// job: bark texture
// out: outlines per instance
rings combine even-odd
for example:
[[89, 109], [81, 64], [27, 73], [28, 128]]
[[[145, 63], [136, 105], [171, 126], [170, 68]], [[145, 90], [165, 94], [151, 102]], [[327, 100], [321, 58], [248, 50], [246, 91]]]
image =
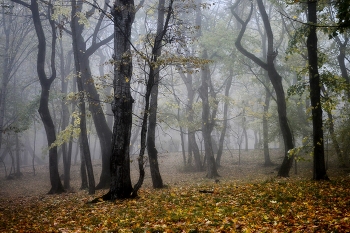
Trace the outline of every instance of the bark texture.
[[114, 21], [114, 29], [115, 33], [114, 44], [114, 58], [115, 66], [113, 87], [114, 89], [114, 102], [112, 106], [112, 110], [114, 115], [114, 121], [112, 141], [112, 152], [110, 161], [111, 167], [111, 179], [109, 196], [111, 200], [120, 199], [131, 197], [133, 189], [131, 184], [130, 169], [130, 158], [129, 151], [132, 121], [132, 107], [133, 101], [130, 90], [130, 84], [132, 73], [131, 45], [130, 44], [132, 24], [135, 16], [134, 1], [132, 0], [115, 0], [112, 13]]
[[328, 178], [326, 170], [324, 155], [323, 125], [322, 117], [321, 94], [321, 86], [320, 77], [318, 71], [317, 41], [316, 27], [317, 21], [317, 0], [308, 0], [308, 12], [309, 32], [307, 40], [307, 45], [309, 65], [309, 76], [310, 92], [310, 96], [312, 111], [313, 135], [313, 151], [314, 155], [313, 166], [313, 180], [327, 180]]

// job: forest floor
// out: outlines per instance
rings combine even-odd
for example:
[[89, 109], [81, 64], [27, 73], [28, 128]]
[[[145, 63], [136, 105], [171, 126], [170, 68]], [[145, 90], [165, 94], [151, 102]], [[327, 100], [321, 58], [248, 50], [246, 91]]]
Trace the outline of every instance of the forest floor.
[[[5, 170], [0, 166], [0, 232], [350, 232], [350, 175], [345, 171], [338, 168], [331, 155], [327, 156], [327, 173], [331, 181], [312, 181], [312, 163], [310, 158], [297, 163], [297, 175], [293, 166], [289, 178], [277, 178], [277, 166], [263, 167], [263, 151], [250, 150], [241, 154], [240, 164], [237, 151], [225, 152], [219, 172], [218, 182], [205, 178], [205, 172], [183, 172], [182, 153], [168, 153], [160, 154], [159, 159], [161, 172], [166, 188], [157, 190], [152, 189], [151, 179], [148, 166], [144, 183], [137, 198], [110, 202], [100, 202], [92, 204], [87, 203], [105, 193], [109, 190], [98, 190], [95, 195], [88, 195], [87, 190], [80, 190], [79, 165], [72, 165], [72, 191], [59, 195], [46, 195], [50, 188], [48, 166], [37, 166], [35, 177], [30, 166], [22, 168], [23, 177], [10, 180], [5, 179]], [[276, 164], [281, 164], [282, 156], [278, 150], [271, 150], [271, 159]], [[133, 181], [137, 181], [137, 163], [131, 163]], [[94, 169], [96, 181], [98, 181], [101, 165], [96, 161]]]

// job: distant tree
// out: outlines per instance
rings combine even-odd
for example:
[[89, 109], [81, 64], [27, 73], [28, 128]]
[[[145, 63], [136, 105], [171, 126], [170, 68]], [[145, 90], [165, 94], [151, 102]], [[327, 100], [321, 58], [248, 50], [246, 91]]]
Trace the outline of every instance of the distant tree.
[[[8, 117], [7, 108], [11, 101], [8, 101], [11, 93], [10, 88], [10, 82], [14, 80], [15, 75], [20, 66], [34, 50], [33, 49], [34, 43], [25, 39], [33, 33], [33, 26], [31, 18], [22, 17], [22, 14], [27, 14], [17, 6], [4, 3], [0, 4], [1, 10], [0, 26], [1, 40], [1, 57], [0, 61], [1, 66], [0, 71], [1, 80], [0, 89], [0, 148], [2, 148], [2, 138], [6, 130], [6, 128], [14, 122], [16, 118], [12, 112], [10, 117]], [[15, 13], [21, 17], [15, 17], [14, 12]]]
[[[223, 146], [225, 138], [228, 125], [228, 119], [227, 119], [229, 104], [227, 99], [225, 99], [224, 104], [223, 120], [223, 124], [219, 140], [218, 153], [217, 151], [216, 162], [217, 166], [220, 166], [221, 164], [221, 159], [223, 152]], [[226, 98], [228, 98], [230, 93], [230, 89], [232, 85], [233, 75], [233, 69], [230, 69], [230, 73], [229, 76], [226, 81], [225, 94], [224, 94]]]

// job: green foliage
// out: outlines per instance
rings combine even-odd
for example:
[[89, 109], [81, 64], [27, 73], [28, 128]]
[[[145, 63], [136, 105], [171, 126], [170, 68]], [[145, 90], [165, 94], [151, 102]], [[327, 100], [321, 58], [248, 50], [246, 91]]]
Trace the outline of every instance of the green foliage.
[[338, 20], [337, 24], [338, 26], [339, 27], [335, 28], [330, 36], [333, 37], [338, 35], [338, 33], [343, 33], [350, 28], [350, 2], [347, 0], [336, 0], [335, 3], [335, 8], [337, 9], [337, 13], [336, 17]]
[[73, 124], [69, 124], [65, 129], [58, 133], [55, 141], [50, 145], [49, 149], [59, 146], [71, 140], [71, 138], [79, 138], [81, 129], [80, 128], [80, 113], [76, 111], [71, 114], [71, 117], [74, 119]]
[[292, 157], [293, 156], [296, 161], [310, 161], [313, 155], [312, 144], [313, 144], [312, 139], [311, 137], [304, 137], [302, 140], [302, 146], [296, 147], [288, 151], [288, 156]]
[[304, 47], [300, 46], [304, 43], [306, 39], [308, 34], [309, 28], [307, 25], [302, 25], [295, 30], [292, 35], [288, 42], [288, 46], [286, 51], [286, 55], [290, 55], [296, 53], [300, 54], [300, 53], [304, 52], [300, 49]]

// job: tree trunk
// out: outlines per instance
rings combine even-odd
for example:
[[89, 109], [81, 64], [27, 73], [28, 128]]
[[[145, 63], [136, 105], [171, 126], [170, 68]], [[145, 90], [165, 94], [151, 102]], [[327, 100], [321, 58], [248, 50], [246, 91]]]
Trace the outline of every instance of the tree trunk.
[[90, 188], [89, 187], [87, 175], [86, 166], [85, 158], [83, 148], [82, 148], [83, 146], [81, 137], [80, 135], [79, 140], [80, 155], [81, 161], [80, 166], [81, 184], [80, 190], [86, 189]]
[[[345, 34], [343, 34], [344, 38], [345, 38], [343, 43], [340, 41], [339, 36], [334, 37], [334, 38], [337, 43], [339, 47], [339, 54], [337, 58], [342, 76], [346, 81], [349, 86], [350, 84], [350, 78], [348, 72], [348, 68], [347, 70], [345, 61], [346, 57], [346, 51], [347, 45], [349, 41], [349, 37]], [[350, 89], [348, 89], [347, 92], [348, 99], [350, 99]]]
[[95, 127], [100, 143], [101, 152], [102, 156], [102, 169], [99, 182], [95, 189], [108, 188], [110, 184], [110, 156], [112, 149], [111, 144], [112, 132], [109, 127], [99, 100], [100, 99], [91, 76], [91, 73], [89, 65], [89, 60], [87, 56], [83, 55], [83, 62], [81, 66], [82, 70], [82, 78], [84, 81], [84, 89], [88, 92], [89, 96], [89, 109], [92, 115]]
[[[32, 15], [36, 33], [38, 38], [37, 71], [42, 90], [41, 89], [40, 103], [38, 111], [44, 125], [46, 133], [48, 145], [49, 147], [56, 139], [56, 134], [54, 125], [49, 109], [48, 105], [49, 101], [50, 87], [52, 83], [56, 77], [55, 60], [55, 52], [56, 38], [55, 27], [54, 23], [50, 19], [51, 30], [52, 28], [51, 61], [51, 66], [52, 74], [50, 78], [47, 77], [45, 72], [46, 52], [46, 39], [41, 22], [40, 17], [38, 2], [35, 0], [31, 0], [30, 8]], [[54, 148], [49, 149], [49, 164], [51, 188], [48, 194], [61, 193], [65, 191], [63, 187], [59, 176], [58, 167], [58, 158], [57, 147], [52, 147]]]
[[277, 108], [280, 127], [282, 134], [284, 142], [284, 159], [278, 173], [279, 176], [284, 177], [289, 177], [289, 172], [293, 163], [294, 156], [289, 157], [288, 151], [294, 147], [293, 139], [291, 130], [288, 123], [286, 111], [286, 104], [285, 95], [282, 83], [282, 77], [278, 73], [274, 65], [274, 61], [278, 53], [273, 50], [273, 35], [269, 19], [264, 6], [262, 0], [257, 0], [258, 7], [265, 27], [268, 42], [267, 55], [267, 64], [258, 58], [253, 54], [249, 52], [241, 46], [241, 41], [251, 17], [253, 8], [252, 2], [249, 15], [245, 22], [238, 16], [234, 10], [238, 5], [239, 1], [231, 8], [231, 12], [240, 23], [241, 23], [242, 27], [240, 32], [235, 43], [238, 50], [244, 55], [249, 58], [261, 67], [267, 71], [270, 80], [274, 88], [276, 94], [277, 100]]
[[20, 177], [22, 175], [20, 169], [20, 163], [21, 165], [20, 156], [20, 152], [19, 137], [17, 132], [15, 135], [16, 151], [16, 168], [15, 173], [17, 177]]
[[270, 166], [274, 163], [271, 162], [269, 151], [269, 147], [268, 128], [268, 113], [270, 102], [271, 95], [267, 88], [265, 88], [265, 100], [263, 110], [263, 117], [262, 121], [263, 127], [263, 141], [264, 159], [264, 166]]
[[90, 151], [88, 139], [87, 135], [86, 120], [85, 92], [84, 91], [83, 81], [79, 74], [85, 72], [81, 70], [81, 65], [85, 62], [82, 58], [82, 52], [86, 50], [84, 46], [85, 44], [78, 43], [78, 41], [83, 41], [82, 34], [83, 26], [78, 23], [78, 18], [76, 17], [77, 9], [82, 8], [82, 3], [78, 5], [75, 0], [71, 1], [72, 5], [72, 10], [71, 15], [72, 19], [71, 23], [73, 47], [74, 61], [77, 79], [76, 78], [79, 95], [80, 119], [80, 125], [81, 151], [84, 158], [88, 177], [89, 185], [89, 194], [95, 194], [95, 183], [92, 164]]
[[313, 151], [314, 155], [313, 170], [313, 180], [327, 180], [329, 179], [326, 173], [326, 169], [324, 155], [323, 125], [322, 118], [321, 93], [321, 86], [320, 77], [318, 71], [317, 41], [316, 27], [317, 21], [317, 1], [313, 0], [307, 0], [308, 8], [308, 14], [309, 32], [307, 40], [307, 45], [309, 65], [309, 76], [310, 92], [310, 96], [312, 111], [313, 133]]
[[[166, 32], [167, 32], [168, 26], [169, 21], [172, 14], [172, 6], [173, 0], [169, 1], [169, 6], [167, 10], [167, 15], [165, 20], [165, 0], [159, 0], [158, 9], [158, 16], [156, 38], [155, 36], [154, 46], [152, 50], [152, 59], [150, 63], [150, 70], [148, 82], [151, 84], [149, 116], [149, 121], [147, 139], [147, 149], [149, 158], [150, 168], [153, 186], [155, 188], [163, 188], [163, 182], [160, 174], [158, 162], [158, 152], [155, 145], [156, 113], [157, 115], [158, 96], [159, 74], [160, 71], [159, 66], [155, 66], [152, 64], [157, 64], [158, 58], [161, 54], [162, 46], [162, 42]], [[147, 86], [147, 91], [149, 89]]]
[[127, 198], [131, 196], [133, 189], [131, 184], [130, 169], [130, 156], [129, 152], [132, 121], [132, 107], [133, 101], [130, 90], [130, 84], [132, 73], [132, 65], [130, 39], [131, 41], [131, 28], [135, 16], [133, 0], [124, 1], [120, 0], [115, 0], [112, 13], [114, 20], [114, 30], [115, 34], [114, 43], [114, 56], [115, 65], [113, 86], [114, 90], [114, 102], [112, 106], [112, 110], [114, 115], [114, 121], [112, 141], [112, 152], [110, 161], [111, 167], [111, 179], [109, 195], [111, 200]]
[[[219, 144], [219, 148], [217, 153], [216, 162], [217, 166], [221, 166], [221, 159], [223, 151], [223, 146], [227, 128], [228, 124], [227, 115], [228, 113], [229, 101], [226, 99], [224, 103], [223, 122], [223, 127], [220, 135]], [[230, 69], [230, 75], [227, 81], [225, 89], [225, 98], [228, 98], [230, 93], [230, 89], [232, 84], [233, 76], [233, 71], [234, 70]]]
[[[68, 93], [68, 84], [65, 79], [69, 72], [71, 64], [71, 53], [67, 53], [67, 62], [65, 63], [64, 49], [63, 46], [62, 40], [60, 40], [60, 52], [59, 56], [60, 60], [61, 85], [61, 91], [63, 95], [67, 95]], [[62, 149], [62, 153], [64, 172], [64, 188], [67, 190], [71, 189], [70, 188], [70, 179], [71, 157], [71, 150], [69, 150], [69, 143], [71, 146], [71, 139], [68, 144], [67, 142], [66, 142], [62, 144], [61, 149]], [[69, 124], [69, 110], [68, 106], [65, 102], [63, 98], [61, 101], [62, 114], [61, 115], [62, 124], [61, 125], [61, 130], [64, 130]]]
[[[204, 141], [205, 155], [206, 160], [207, 158], [207, 173], [206, 178], [214, 178], [219, 176], [217, 169], [215, 160], [213, 152], [211, 137], [212, 127], [212, 123], [210, 116], [209, 93], [210, 74], [208, 63], [202, 68], [201, 81], [201, 86], [199, 90], [199, 94], [202, 101], [202, 133]], [[205, 49], [203, 52], [203, 58], [206, 59], [208, 58], [207, 52]]]

